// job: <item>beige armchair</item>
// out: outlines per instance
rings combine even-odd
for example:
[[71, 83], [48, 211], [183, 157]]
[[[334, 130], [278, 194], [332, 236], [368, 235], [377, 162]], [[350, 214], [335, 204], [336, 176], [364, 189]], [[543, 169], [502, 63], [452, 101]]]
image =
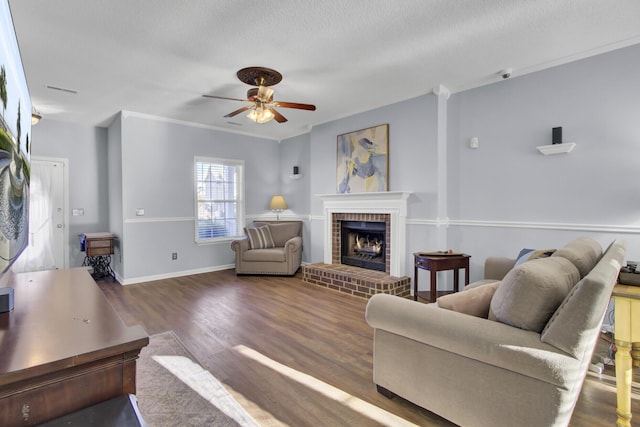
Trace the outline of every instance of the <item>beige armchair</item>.
[[235, 253], [235, 268], [236, 274], [283, 275], [294, 275], [300, 267], [302, 256], [302, 221], [254, 221], [254, 227], [247, 229], [248, 235], [241, 239], [235, 240], [231, 243], [231, 248]]

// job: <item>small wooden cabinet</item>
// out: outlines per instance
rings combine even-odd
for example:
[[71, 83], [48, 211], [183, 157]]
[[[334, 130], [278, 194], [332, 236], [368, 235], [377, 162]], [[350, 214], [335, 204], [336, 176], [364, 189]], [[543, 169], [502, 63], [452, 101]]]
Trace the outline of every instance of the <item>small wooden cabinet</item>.
[[82, 265], [93, 267], [93, 277], [98, 278], [107, 276], [116, 277], [111, 267], [111, 255], [114, 254], [114, 242], [116, 238], [113, 234], [106, 232], [99, 232], [97, 233], [84, 233], [80, 235], [80, 243], [81, 249], [86, 255]]
[[88, 234], [85, 234], [85, 251], [87, 256], [97, 256], [110, 255], [114, 253], [114, 243], [115, 237], [112, 235], [100, 237], [90, 237], [91, 235], [96, 234], [103, 234], [101, 233], [92, 233]]

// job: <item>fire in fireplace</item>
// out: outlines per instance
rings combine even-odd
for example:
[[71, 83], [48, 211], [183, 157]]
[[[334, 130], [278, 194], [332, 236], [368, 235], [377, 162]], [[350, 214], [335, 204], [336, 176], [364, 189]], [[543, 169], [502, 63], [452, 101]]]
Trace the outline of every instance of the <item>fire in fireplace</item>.
[[368, 269], [381, 271], [385, 271], [386, 267], [386, 254], [385, 241], [386, 224], [382, 222], [358, 221], [341, 221], [341, 263]]

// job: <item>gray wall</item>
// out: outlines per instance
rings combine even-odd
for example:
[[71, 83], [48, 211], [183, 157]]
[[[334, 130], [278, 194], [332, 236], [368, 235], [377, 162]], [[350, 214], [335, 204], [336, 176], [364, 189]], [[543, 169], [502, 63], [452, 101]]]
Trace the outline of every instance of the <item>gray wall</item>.
[[[309, 227], [310, 185], [310, 181], [311, 171], [313, 167], [310, 158], [310, 134], [304, 134], [299, 136], [282, 141], [279, 146], [279, 164], [280, 192], [285, 198], [289, 207], [290, 208], [281, 215], [282, 220], [298, 220], [303, 221], [303, 262], [309, 262], [311, 258], [308, 242], [311, 242], [311, 235]], [[299, 167], [300, 177], [297, 179], [292, 178], [294, 165]]]
[[[640, 45], [455, 94], [447, 102], [447, 162], [438, 164], [438, 97], [426, 95], [314, 127], [308, 134], [278, 142], [128, 114], [114, 122], [108, 131], [44, 120], [33, 128], [33, 155], [68, 158], [70, 163], [71, 207], [84, 207], [86, 217], [71, 217], [74, 233], [112, 228], [121, 233], [123, 261], [118, 273], [129, 282], [232, 266], [233, 258], [228, 244], [197, 246], [194, 242], [193, 217], [193, 157], [198, 155], [246, 160], [246, 220], [273, 216], [267, 207], [272, 194], [283, 193], [290, 207], [281, 218], [305, 220], [304, 262], [318, 262], [323, 260], [323, 228], [322, 205], [318, 194], [336, 193], [336, 137], [341, 134], [388, 122], [390, 133], [390, 191], [410, 191], [405, 273], [413, 276], [412, 252], [425, 249], [437, 249], [444, 236], [445, 246], [472, 254], [471, 280], [481, 278], [484, 259], [490, 255], [515, 256], [522, 247], [559, 247], [574, 237], [588, 235], [606, 245], [616, 237], [629, 241], [629, 259], [640, 258], [639, 193], [636, 166], [640, 153], [639, 99]], [[565, 140], [578, 143], [573, 153], [545, 157], [534, 148], [551, 142], [551, 127], [563, 126]], [[299, 166], [304, 178], [298, 180], [289, 179], [294, 165]], [[437, 227], [436, 218], [445, 211], [450, 225]], [[480, 141], [480, 149], [470, 149], [467, 141], [475, 135]], [[438, 192], [446, 191], [447, 206], [438, 206]], [[447, 170], [446, 185], [438, 185], [438, 172]], [[135, 217], [135, 208], [145, 208], [145, 217]], [[170, 261], [170, 252], [179, 252], [178, 261]], [[450, 287], [450, 274], [442, 276]]]
[[[164, 277], [176, 274], [194, 273], [233, 266], [233, 255], [228, 241], [212, 244], [196, 245], [195, 240], [194, 217], [194, 156], [201, 156], [245, 160], [245, 209], [249, 216], [265, 214], [271, 195], [280, 190], [279, 159], [279, 147], [276, 141], [217, 131], [207, 128], [175, 123], [124, 112], [121, 121], [122, 204], [123, 232], [121, 242], [123, 257], [122, 273], [125, 281], [129, 282], [157, 277]], [[145, 216], [136, 216], [136, 209], [145, 209]], [[178, 254], [178, 260], [170, 260], [173, 252]]]
[[84, 210], [84, 216], [69, 216], [69, 267], [80, 267], [84, 259], [84, 253], [80, 251], [78, 235], [85, 232], [109, 231], [109, 214], [107, 168], [107, 129], [58, 122], [45, 118], [32, 128], [32, 155], [36, 156], [68, 159], [69, 197], [69, 209], [80, 208]]
[[[321, 202], [316, 194], [335, 193], [335, 137], [342, 133], [382, 123], [390, 123], [390, 190], [414, 191], [409, 200], [406, 254], [425, 249], [456, 249], [472, 254], [471, 280], [482, 278], [484, 258], [491, 255], [514, 256], [524, 247], [542, 248], [557, 247], [578, 236], [591, 236], [606, 246], [614, 237], [628, 240], [630, 258], [640, 250], [637, 208], [639, 203], [636, 159], [640, 157], [640, 123], [637, 119], [640, 88], [637, 77], [640, 67], [640, 45], [591, 58], [452, 95], [446, 104], [447, 163], [438, 165], [437, 96], [427, 95], [316, 127], [311, 134], [311, 156], [313, 162], [327, 167], [313, 167], [311, 181], [312, 244], [311, 262], [320, 262], [323, 257]], [[578, 143], [575, 151], [567, 155], [543, 156], [534, 147], [551, 143], [551, 127], [563, 126], [565, 141]], [[446, 168], [447, 180], [445, 187], [437, 187], [438, 168]], [[449, 227], [437, 227], [438, 212], [445, 212], [449, 220]], [[438, 191], [446, 191], [447, 206], [438, 206]], [[474, 136], [480, 139], [480, 149], [469, 149], [469, 139]], [[404, 273], [413, 276], [413, 261], [408, 255]], [[451, 287], [451, 274], [444, 274], [445, 286]], [[443, 237], [447, 247], [438, 246]]]
[[[606, 246], [614, 237], [628, 240], [630, 259], [638, 258], [640, 249], [639, 228], [640, 184], [637, 178], [640, 153], [640, 80], [640, 46], [635, 46], [456, 94], [449, 100], [449, 213], [458, 223], [449, 230], [450, 246], [473, 253], [472, 277], [481, 277], [484, 258], [491, 254], [513, 256], [524, 247], [559, 247], [576, 236], [592, 236]], [[564, 141], [577, 143], [576, 148], [569, 154], [543, 156], [535, 147], [551, 143], [551, 128], [563, 126]], [[479, 137], [480, 148], [469, 149], [469, 138]]]
[[[413, 191], [408, 201], [408, 219], [421, 220], [428, 218], [432, 219], [436, 216], [437, 186], [437, 98], [433, 95], [426, 95], [315, 127], [311, 133], [311, 155], [312, 165], [310, 185], [312, 222], [310, 228], [311, 242], [304, 247], [311, 249], [310, 257], [312, 262], [322, 262], [324, 239], [323, 231], [324, 225], [321, 199], [316, 195], [336, 193], [336, 168], [337, 136], [346, 133], [382, 124], [389, 124], [389, 191]], [[434, 229], [413, 224], [409, 221], [408, 237], [410, 247], [429, 247], [428, 242], [433, 241]], [[406, 259], [406, 271], [413, 271], [412, 259]]]
[[112, 268], [117, 277], [124, 277], [123, 268], [122, 238], [124, 228], [122, 202], [122, 193], [123, 189], [122, 182], [122, 134], [121, 116], [118, 114], [108, 129], [108, 150], [107, 163], [108, 174], [109, 226], [108, 230], [117, 237], [114, 243], [114, 254], [112, 257]]

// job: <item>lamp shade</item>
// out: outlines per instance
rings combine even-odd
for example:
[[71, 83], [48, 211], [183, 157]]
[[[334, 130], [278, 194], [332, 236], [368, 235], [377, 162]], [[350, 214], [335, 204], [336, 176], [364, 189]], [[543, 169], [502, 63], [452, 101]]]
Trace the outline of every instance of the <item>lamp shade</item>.
[[271, 198], [270, 205], [270, 209], [276, 211], [281, 211], [289, 208], [283, 196], [281, 195], [275, 195]]

